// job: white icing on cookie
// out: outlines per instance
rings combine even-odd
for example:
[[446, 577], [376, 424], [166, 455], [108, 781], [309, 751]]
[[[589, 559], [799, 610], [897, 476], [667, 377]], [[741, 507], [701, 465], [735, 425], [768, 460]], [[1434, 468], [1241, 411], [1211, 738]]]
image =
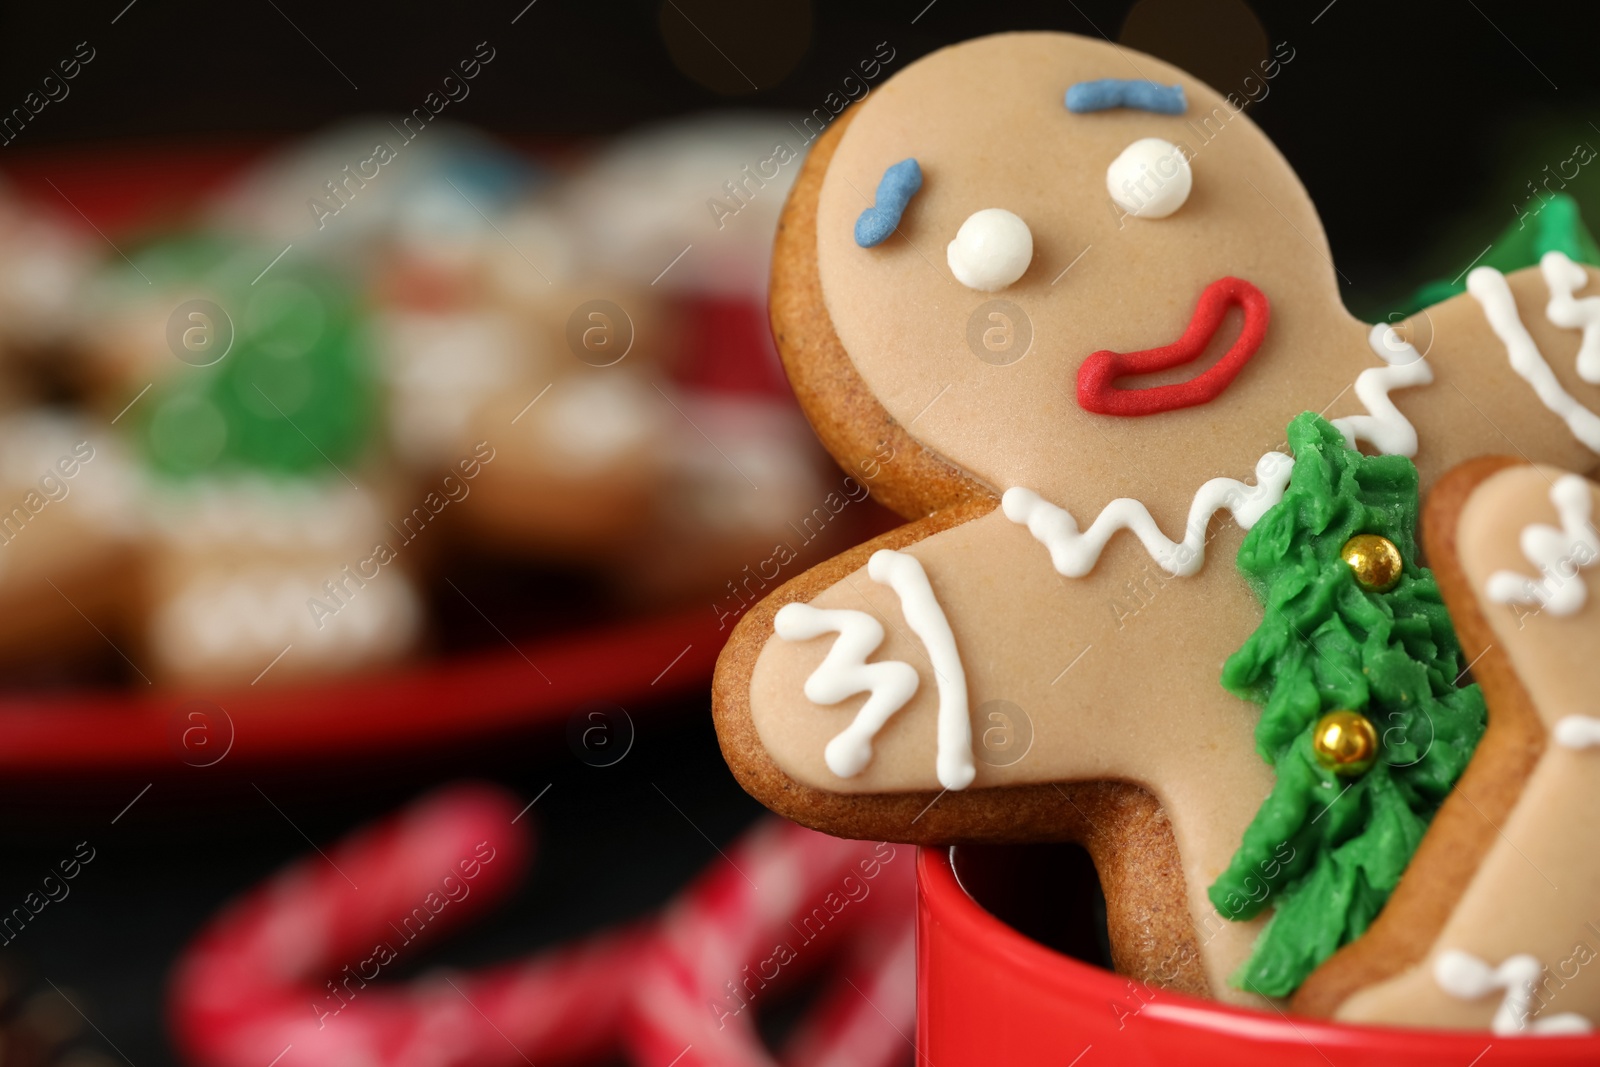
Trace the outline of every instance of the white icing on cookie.
[[1225, 507], [1246, 531], [1268, 510], [1280, 500], [1293, 468], [1291, 456], [1276, 451], [1267, 453], [1256, 462], [1256, 485], [1221, 476], [1202, 484], [1191, 504], [1183, 540], [1171, 541], [1160, 530], [1145, 504], [1132, 498], [1119, 498], [1108, 503], [1086, 532], [1081, 532], [1069, 512], [1041, 498], [1036, 492], [1019, 486], [1007, 490], [1002, 497], [1002, 509], [1009, 520], [1027, 527], [1030, 533], [1049, 550], [1053, 567], [1065, 577], [1083, 577], [1092, 571], [1111, 536], [1123, 528], [1134, 532], [1158, 566], [1176, 577], [1196, 574], [1204, 564], [1207, 527], [1213, 514]]
[[383, 534], [384, 525], [369, 495], [346, 482], [244, 476], [236, 478], [196, 479], [182, 484], [155, 482], [146, 501], [155, 534], [169, 544], [189, 551], [206, 550], [337, 551], [370, 547], [372, 537]]
[[1467, 278], [1467, 290], [1478, 300], [1492, 329], [1506, 347], [1512, 368], [1531, 386], [1542, 403], [1565, 422], [1575, 437], [1590, 450], [1600, 453], [1600, 417], [1579, 402], [1566, 391], [1550, 368], [1519, 316], [1513, 296], [1503, 274], [1491, 267], [1481, 266], [1471, 271]]
[[1587, 272], [1563, 253], [1552, 250], [1541, 257], [1540, 268], [1550, 293], [1546, 314], [1551, 323], [1566, 328], [1582, 328], [1582, 337], [1576, 363], [1577, 374], [1586, 382], [1600, 385], [1600, 296], [1592, 295], [1577, 300], [1572, 293], [1588, 284]]
[[1534, 956], [1525, 954], [1511, 956], [1494, 969], [1477, 956], [1458, 950], [1449, 950], [1442, 953], [1435, 962], [1434, 977], [1440, 988], [1451, 996], [1472, 1001], [1502, 988], [1506, 993], [1492, 1020], [1491, 1027], [1495, 1035], [1508, 1036], [1524, 1033], [1553, 1035], [1589, 1033], [1593, 1027], [1589, 1021], [1577, 1013], [1565, 1013], [1529, 1020], [1531, 1000], [1544, 968]]
[[891, 550], [879, 550], [868, 560], [868, 575], [876, 582], [890, 586], [899, 597], [903, 613], [910, 628], [922, 640], [932, 664], [939, 694], [937, 765], [938, 780], [947, 789], [962, 790], [975, 779], [967, 686], [963, 667], [949, 623], [935, 596], [923, 567], [914, 556]]
[[831, 706], [860, 693], [871, 694], [848, 727], [826, 745], [824, 754], [827, 767], [842, 779], [855, 776], [871, 761], [873, 739], [890, 717], [913, 696], [920, 682], [917, 672], [909, 663], [893, 660], [869, 663], [865, 660], [880, 646], [885, 636], [882, 624], [865, 612], [846, 609], [818, 609], [808, 604], [790, 603], [779, 610], [773, 621], [776, 634], [785, 641], [805, 641], [829, 632], [839, 634], [823, 661], [804, 683], [804, 694], [814, 703]]
[[1586, 715], [1573, 714], [1565, 716], [1556, 722], [1552, 730], [1552, 735], [1557, 744], [1565, 748], [1577, 750], [1600, 746], [1600, 718]]
[[1484, 589], [1489, 600], [1503, 604], [1537, 605], [1557, 616], [1570, 616], [1582, 608], [1587, 599], [1587, 587], [1580, 570], [1600, 560], [1600, 539], [1590, 522], [1591, 496], [1588, 484], [1582, 477], [1568, 474], [1559, 478], [1550, 489], [1550, 502], [1556, 507], [1561, 524], [1560, 528], [1540, 523], [1528, 524], [1521, 533], [1519, 543], [1525, 558], [1540, 571], [1537, 580], [1507, 569], [1490, 574]]
[[[818, 609], [808, 604], [792, 603], [781, 608], [773, 620], [776, 636], [787, 641], [807, 640], [831, 632], [839, 635], [822, 662], [805, 681], [804, 694], [815, 703], [829, 706], [861, 693], [871, 694], [848, 727], [826, 745], [823, 758], [831, 771], [842, 778], [853, 777], [866, 767], [872, 757], [872, 742], [889, 718], [914, 695], [920, 682], [916, 669], [903, 661], [866, 662], [885, 637], [882, 625], [868, 613], [847, 609]], [[896, 592], [907, 624], [922, 641], [932, 663], [939, 694], [936, 770], [939, 783], [946, 789], [964, 789], [975, 778], [966, 681], [952, 631], [920, 563], [913, 556], [890, 550], [879, 550], [868, 560], [868, 576]]]
[[152, 622], [152, 645], [156, 658], [173, 674], [263, 667], [287, 645], [294, 645], [296, 666], [326, 667], [387, 657], [411, 645], [421, 627], [421, 598], [405, 574], [387, 574], [320, 618], [308, 608], [309, 602], [329, 600], [315, 565], [289, 566], [262, 564], [232, 572], [199, 571], [182, 583], [156, 608]]
[[1396, 389], [1429, 384], [1434, 380], [1431, 368], [1410, 343], [1405, 341], [1389, 326], [1377, 323], [1369, 332], [1369, 346], [1388, 366], [1367, 369], [1358, 376], [1353, 389], [1370, 414], [1349, 416], [1331, 421], [1332, 425], [1344, 433], [1348, 447], [1355, 448], [1358, 440], [1366, 440], [1382, 453], [1415, 457], [1419, 443], [1415, 429], [1393, 403], [1388, 394]]

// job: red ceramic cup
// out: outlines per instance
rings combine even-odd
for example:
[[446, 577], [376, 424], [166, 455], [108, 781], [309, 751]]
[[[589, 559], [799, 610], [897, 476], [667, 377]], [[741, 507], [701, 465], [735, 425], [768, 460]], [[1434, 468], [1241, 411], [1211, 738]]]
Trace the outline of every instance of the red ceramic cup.
[[[1496, 1067], [1503, 1064], [1571, 1065], [1600, 1063], [1600, 1037], [1498, 1037], [1489, 1033], [1352, 1026], [1226, 1006], [1144, 986], [1043, 944], [1017, 927], [1024, 927], [1078, 954], [1092, 957], [1097, 951], [1092, 914], [1094, 889], [1082, 887], [1088, 860], [1056, 857], [1041, 867], [1037, 849], [1019, 865], [1019, 849], [920, 849], [918, 860], [918, 1067], [1098, 1067], [1105, 1064], [1223, 1064], [1268, 1067], [1338, 1067], [1394, 1064], [1406, 1067]], [[1014, 926], [991, 913], [980, 900], [1018, 922]], [[1034, 910], [1017, 912], [1019, 889]]]

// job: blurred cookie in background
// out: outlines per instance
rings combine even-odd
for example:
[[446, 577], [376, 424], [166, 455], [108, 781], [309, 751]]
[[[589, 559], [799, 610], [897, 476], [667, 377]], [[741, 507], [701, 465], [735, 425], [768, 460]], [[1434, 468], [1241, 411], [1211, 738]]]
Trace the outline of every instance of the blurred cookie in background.
[[392, 526], [378, 492], [331, 478], [290, 480], [259, 477], [163, 486], [151, 493], [152, 527], [143, 589], [149, 665], [157, 681], [186, 685], [221, 683], [278, 684], [317, 675], [363, 670], [395, 659], [411, 649], [424, 629], [424, 611], [413, 574], [420, 565], [417, 551], [407, 552], [408, 540], [419, 536], [432, 513], [423, 505], [420, 519], [408, 514]]
[[108, 632], [119, 633], [133, 594], [132, 567], [141, 538], [141, 519], [134, 500], [136, 475], [121, 441], [84, 417], [57, 409], [32, 408], [0, 416], [0, 662], [20, 662], [46, 651], [103, 650]]
[[693, 296], [737, 297], [764, 304], [772, 242], [781, 208], [797, 172], [804, 144], [788, 120], [769, 114], [716, 113], [653, 126], [618, 139], [605, 148], [564, 189], [564, 202], [587, 262], [598, 274]]
[[83, 286], [96, 260], [78, 225], [58, 212], [24, 200], [0, 178], [0, 373], [11, 377], [20, 366], [33, 376], [54, 377], [63, 349], [70, 345], [74, 325], [82, 312]]

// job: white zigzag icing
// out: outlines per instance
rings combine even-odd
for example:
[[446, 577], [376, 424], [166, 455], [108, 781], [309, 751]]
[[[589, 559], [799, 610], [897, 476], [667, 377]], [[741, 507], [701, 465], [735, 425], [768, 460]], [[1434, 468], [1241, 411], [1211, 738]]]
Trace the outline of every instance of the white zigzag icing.
[[[804, 693], [814, 704], [831, 705], [863, 692], [871, 694], [850, 724], [827, 744], [823, 758], [831, 771], [844, 779], [856, 775], [871, 761], [873, 740], [891, 716], [908, 702], [919, 686], [919, 676], [912, 665], [896, 660], [865, 662], [884, 640], [884, 628], [872, 615], [852, 609], [818, 609], [808, 604], [792, 603], [781, 608], [774, 619], [775, 632], [782, 640], [802, 641], [831, 632], [839, 635], [824, 659], [805, 682]], [[932, 663], [939, 693], [936, 774], [945, 789], [962, 790], [975, 779], [966, 679], [952, 631], [918, 559], [905, 553], [881, 549], [868, 560], [868, 577], [889, 587], [898, 595], [907, 624], [922, 641]]]
[[1561, 252], [1552, 250], [1541, 257], [1540, 267], [1550, 293], [1545, 313], [1552, 324], [1567, 328], [1581, 328], [1582, 334], [1576, 369], [1581, 379], [1592, 384], [1600, 384], [1600, 296], [1591, 295], [1581, 299], [1574, 298], [1573, 293], [1587, 284], [1588, 276], [1586, 271]]
[[[1506, 347], [1511, 366], [1533, 389], [1542, 403], [1565, 422], [1574, 436], [1592, 451], [1600, 453], [1600, 417], [1572, 397], [1559, 382], [1523, 323], [1504, 275], [1493, 267], [1479, 266], [1467, 275], [1467, 289], [1478, 301], [1492, 329]], [[1552, 260], [1552, 270], [1546, 277], [1568, 273], [1559, 260]], [[1552, 304], [1560, 303], [1560, 292], [1552, 285]], [[1585, 325], [1585, 342], [1589, 336], [1589, 328]], [[1551, 321], [1558, 325], [1563, 324], [1552, 317]], [[1575, 266], [1562, 255], [1568, 266]]]
[[823, 661], [804, 682], [804, 695], [815, 704], [832, 705], [863, 692], [871, 694], [850, 724], [826, 745], [824, 760], [833, 773], [845, 779], [858, 774], [871, 760], [873, 739], [889, 718], [915, 694], [920, 677], [910, 664], [893, 659], [869, 664], [866, 659], [882, 644], [885, 634], [881, 623], [866, 612], [849, 609], [819, 609], [804, 603], [790, 603], [780, 609], [773, 620], [776, 634], [785, 641], [804, 641], [829, 632], [839, 634]]
[[1600, 539], [1590, 522], [1591, 496], [1588, 484], [1582, 477], [1568, 474], [1557, 479], [1550, 491], [1550, 500], [1557, 510], [1561, 524], [1560, 528], [1541, 523], [1531, 523], [1523, 529], [1518, 540], [1524, 556], [1540, 573], [1534, 580], [1512, 570], [1499, 570], [1490, 575], [1484, 588], [1489, 599], [1500, 604], [1537, 605], [1555, 615], [1568, 616], [1582, 608], [1587, 598], [1587, 588], [1581, 569], [1600, 560]]
[[1257, 485], [1251, 486], [1232, 478], [1215, 478], [1203, 483], [1192, 502], [1183, 540], [1174, 542], [1163, 535], [1144, 503], [1130, 498], [1119, 498], [1108, 503], [1087, 531], [1081, 533], [1070, 513], [1023, 487], [1011, 487], [1002, 497], [1002, 510], [1011, 521], [1027, 527], [1033, 536], [1048, 548], [1054, 568], [1065, 577], [1083, 577], [1093, 569], [1112, 534], [1127, 528], [1137, 535], [1158, 566], [1177, 577], [1196, 574], [1204, 563], [1206, 528], [1213, 513], [1226, 507], [1246, 530], [1280, 499], [1294, 465], [1290, 456], [1274, 451], [1263, 455], [1256, 465]]
[[[1012, 487], [1002, 497], [1003, 512], [1048, 547], [1055, 570], [1070, 578], [1091, 572], [1110, 538], [1119, 530], [1133, 530], [1160, 567], [1177, 576], [1193, 575], [1203, 566], [1207, 525], [1216, 511], [1226, 508], [1246, 531], [1281, 499], [1293, 468], [1293, 458], [1272, 450], [1257, 460], [1254, 486], [1225, 476], [1204, 482], [1192, 502], [1183, 540], [1165, 538], [1144, 503], [1124, 497], [1108, 503], [1087, 532], [1080, 532], [1071, 514], [1024, 487]], [[803, 691], [812, 702], [828, 706], [864, 692], [870, 695], [850, 724], [827, 744], [823, 756], [831, 772], [846, 778], [860, 773], [872, 759], [872, 742], [890, 718], [914, 696], [920, 680], [914, 667], [902, 661], [866, 662], [885, 637], [881, 623], [865, 612], [792, 603], [781, 608], [774, 621], [776, 635], [795, 642], [834, 632], [839, 635], [822, 662], [808, 678]], [[939, 690], [937, 778], [946, 789], [963, 789], [975, 779], [966, 679], [951, 629], [919, 561], [905, 553], [881, 549], [869, 559], [868, 577], [895, 590], [908, 624], [922, 641], [932, 663]], [[1415, 430], [1388, 397], [1391, 390], [1431, 382], [1432, 371], [1414, 348], [1384, 326], [1374, 326], [1368, 341], [1386, 365], [1361, 372], [1354, 389], [1370, 413], [1333, 421], [1351, 446], [1364, 439], [1383, 451], [1412, 455], [1418, 446]]]
[[[1293, 469], [1293, 459], [1273, 450], [1257, 460], [1255, 486], [1230, 478], [1213, 478], [1202, 485], [1192, 501], [1182, 541], [1174, 541], [1164, 536], [1144, 503], [1128, 497], [1110, 501], [1086, 531], [1081, 532], [1071, 514], [1024, 487], [1012, 487], [1002, 495], [1002, 510], [1011, 521], [1027, 527], [1032, 535], [1048, 548], [1054, 568], [1065, 577], [1082, 577], [1092, 571], [1110, 538], [1121, 529], [1135, 533], [1158, 566], [1179, 578], [1197, 573], [1204, 564], [1207, 526], [1217, 510], [1228, 509], [1242, 529], [1249, 530], [1264, 513], [1280, 501]], [[1414, 455], [1418, 447], [1415, 429], [1388, 397], [1392, 390], [1432, 382], [1432, 370], [1413, 346], [1399, 338], [1390, 327], [1379, 324], [1369, 333], [1369, 344], [1387, 365], [1361, 372], [1354, 390], [1370, 413], [1336, 420], [1331, 424], [1342, 432], [1351, 448], [1360, 438], [1386, 453]]]
[[1354, 391], [1370, 414], [1349, 416], [1331, 421], [1344, 435], [1348, 446], [1355, 449], [1358, 440], [1366, 440], [1381, 453], [1415, 457], [1419, 444], [1415, 429], [1394, 404], [1389, 394], [1396, 389], [1429, 384], [1434, 380], [1431, 368], [1410, 343], [1405, 341], [1388, 325], [1373, 325], [1368, 338], [1369, 346], [1388, 365], [1363, 371], [1357, 378]]
[[1497, 967], [1492, 967], [1480, 958], [1461, 950], [1446, 950], [1436, 959], [1434, 970], [1435, 983], [1447, 994], [1465, 1000], [1474, 1000], [1498, 990], [1505, 990], [1505, 995], [1491, 1022], [1491, 1029], [1496, 1035], [1509, 1036], [1525, 1032], [1551, 1035], [1588, 1033], [1593, 1029], [1588, 1020], [1576, 1013], [1563, 1013], [1529, 1020], [1534, 991], [1544, 969], [1538, 959], [1528, 954], [1518, 954], [1507, 958]]

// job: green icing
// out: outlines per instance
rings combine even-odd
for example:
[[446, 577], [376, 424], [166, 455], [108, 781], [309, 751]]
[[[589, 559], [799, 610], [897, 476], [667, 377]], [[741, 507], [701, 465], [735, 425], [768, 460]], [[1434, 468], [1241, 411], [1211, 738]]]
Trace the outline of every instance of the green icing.
[[[1213, 904], [1226, 919], [1249, 920], [1270, 905], [1275, 910], [1245, 964], [1230, 979], [1236, 986], [1272, 996], [1286, 996], [1339, 947], [1363, 933], [1397, 883], [1439, 805], [1465, 767], [1486, 724], [1480, 688], [1454, 684], [1466, 666], [1432, 573], [1417, 565], [1418, 482], [1414, 464], [1400, 455], [1368, 457], [1348, 447], [1340, 432], [1312, 413], [1304, 413], [1287, 428], [1295, 466], [1283, 499], [1257, 522], [1243, 542], [1236, 562], [1266, 607], [1263, 622], [1224, 666], [1221, 683], [1232, 692], [1263, 706], [1256, 734], [1258, 752], [1277, 770], [1274, 788], [1257, 812], [1228, 868], [1208, 890]], [[1379, 762], [1360, 778], [1343, 779], [1319, 765], [1312, 751], [1312, 729], [1321, 715], [1339, 708], [1366, 714], [1381, 736]], [[1405, 562], [1401, 582], [1386, 594], [1363, 590], [1339, 555], [1344, 542], [1358, 533], [1378, 533], [1396, 544]]]
[[225, 310], [234, 332], [226, 357], [207, 367], [178, 364], [157, 385], [150, 400], [140, 405], [138, 435], [143, 454], [153, 469], [170, 476], [234, 475], [251, 471], [279, 475], [335, 474], [329, 467], [357, 459], [373, 437], [378, 415], [378, 397], [370, 366], [370, 342], [365, 318], [352, 287], [326, 270], [285, 259], [261, 274], [274, 254], [209, 234], [172, 237], [143, 248], [132, 261], [140, 276], [170, 295], [174, 307], [191, 298], [209, 299]]
[[[1576, 262], [1600, 266], [1600, 248], [1584, 226], [1576, 200], [1564, 193], [1554, 193], [1531, 218], [1520, 218], [1505, 230], [1478, 262], [1506, 273], [1536, 265], [1546, 252], [1560, 251]], [[1462, 277], [1450, 282], [1434, 281], [1419, 288], [1401, 314], [1410, 315], [1465, 291], [1464, 272]]]

